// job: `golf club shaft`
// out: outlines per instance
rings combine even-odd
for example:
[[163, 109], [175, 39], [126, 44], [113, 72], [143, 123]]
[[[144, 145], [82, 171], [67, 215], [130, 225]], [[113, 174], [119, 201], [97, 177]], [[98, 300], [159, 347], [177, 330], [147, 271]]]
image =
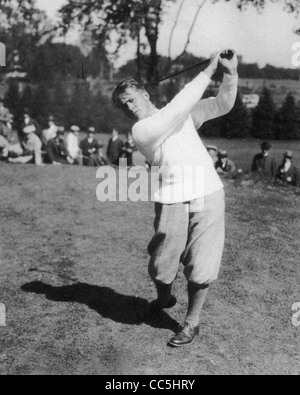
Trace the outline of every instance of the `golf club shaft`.
[[[162, 82], [175, 77], [196, 68], [202, 67], [209, 64], [211, 60], [212, 59], [207, 59], [187, 68], [170, 75], [167, 76], [153, 83], [146, 85], [146, 88], [150, 88], [159, 84]], [[230, 50], [223, 53], [222, 53], [221, 57], [224, 58], [231, 60], [234, 55], [234, 52]]]

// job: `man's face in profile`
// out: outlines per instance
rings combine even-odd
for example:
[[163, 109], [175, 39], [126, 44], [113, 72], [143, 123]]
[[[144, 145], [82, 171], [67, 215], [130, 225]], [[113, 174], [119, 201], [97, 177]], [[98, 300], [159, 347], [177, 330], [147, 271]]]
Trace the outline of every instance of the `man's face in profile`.
[[140, 90], [133, 87], [134, 88], [127, 88], [124, 94], [123, 93], [120, 97], [122, 104], [122, 108], [125, 114], [130, 118], [139, 121], [148, 117], [148, 106], [150, 101], [150, 97], [148, 93], [144, 90]]

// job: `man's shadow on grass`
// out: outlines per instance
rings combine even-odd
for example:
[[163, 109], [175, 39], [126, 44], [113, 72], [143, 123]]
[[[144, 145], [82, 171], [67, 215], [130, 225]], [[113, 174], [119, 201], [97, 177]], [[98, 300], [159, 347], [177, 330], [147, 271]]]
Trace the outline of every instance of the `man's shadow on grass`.
[[149, 303], [144, 299], [136, 297], [122, 295], [107, 287], [94, 286], [82, 283], [78, 283], [68, 286], [56, 287], [37, 281], [25, 284], [21, 287], [22, 291], [29, 293], [44, 295], [50, 301], [65, 303], [76, 303], [83, 304], [95, 311], [104, 318], [110, 319], [118, 323], [122, 323], [128, 325], [140, 325], [144, 323], [155, 328], [173, 330], [175, 333], [178, 328], [179, 324], [167, 314], [163, 311], [158, 315], [149, 312]]

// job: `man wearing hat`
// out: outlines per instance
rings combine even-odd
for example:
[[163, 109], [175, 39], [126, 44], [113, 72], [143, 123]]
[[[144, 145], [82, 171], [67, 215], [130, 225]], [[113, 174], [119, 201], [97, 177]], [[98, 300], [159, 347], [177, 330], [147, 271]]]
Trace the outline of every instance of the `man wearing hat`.
[[218, 157], [218, 161], [217, 161], [215, 166], [217, 171], [220, 176], [227, 178], [233, 178], [236, 174], [236, 167], [233, 161], [229, 160], [227, 151], [221, 150], [223, 151], [219, 151]]
[[214, 163], [215, 166], [218, 160], [218, 153], [219, 151], [217, 147], [213, 145], [210, 145], [206, 147], [208, 153], [212, 159]]
[[95, 138], [95, 128], [93, 127], [89, 127], [87, 137], [81, 142], [80, 147], [83, 157], [83, 165], [92, 167], [96, 167], [103, 166], [107, 164], [104, 158], [102, 153], [103, 145], [99, 144], [99, 143]]
[[65, 144], [64, 137], [64, 131], [62, 130], [58, 130], [56, 137], [53, 139], [49, 140], [46, 148], [47, 158], [47, 162], [48, 162], [54, 165], [69, 164], [73, 164], [74, 160], [70, 157]]
[[293, 164], [293, 152], [291, 151], [287, 151], [284, 156], [284, 157], [283, 161], [281, 165], [278, 169], [277, 176], [277, 178], [284, 182], [284, 184], [300, 187], [300, 173], [299, 169], [295, 166]]
[[69, 155], [72, 159], [74, 164], [77, 164], [82, 165], [82, 153], [79, 144], [79, 138], [80, 128], [75, 125], [70, 128], [70, 133], [68, 134], [66, 142]]
[[270, 155], [270, 151], [272, 147], [268, 142], [264, 142], [261, 146], [261, 153], [258, 154], [254, 157], [251, 170], [252, 170], [252, 172], [260, 175], [267, 176], [270, 180], [274, 180], [276, 176], [277, 168], [276, 160]]
[[8, 159], [10, 163], [18, 163], [23, 164], [30, 163], [34, 163], [38, 166], [41, 166], [43, 164], [42, 157], [42, 143], [39, 137], [35, 133], [35, 128], [28, 127], [23, 140], [21, 144], [14, 145], [9, 147], [9, 152], [15, 155], [19, 154], [18, 157], [10, 158]]

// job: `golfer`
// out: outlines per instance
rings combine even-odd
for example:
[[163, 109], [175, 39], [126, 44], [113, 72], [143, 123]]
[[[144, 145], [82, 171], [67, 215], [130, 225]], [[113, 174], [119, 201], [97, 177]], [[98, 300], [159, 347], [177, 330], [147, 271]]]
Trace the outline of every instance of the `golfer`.
[[[156, 285], [158, 297], [151, 305], [151, 310], [157, 312], [174, 307], [178, 301], [172, 294], [172, 285], [177, 276], [180, 263], [185, 267], [185, 275], [188, 281], [188, 292], [189, 302], [187, 315], [184, 324], [167, 344], [172, 347], [181, 347], [192, 343], [199, 333], [200, 315], [211, 283], [218, 278], [224, 248], [225, 234], [225, 200], [223, 187], [212, 160], [196, 131], [207, 121], [227, 114], [233, 107], [237, 96], [238, 78], [237, 70], [238, 60], [234, 50], [231, 58], [225, 58], [227, 51], [212, 55], [209, 66], [190, 83], [164, 108], [160, 110], [151, 102], [148, 92], [135, 80], [125, 80], [117, 86], [113, 94], [113, 99], [116, 105], [123, 110], [125, 114], [137, 121], [133, 128], [133, 136], [136, 146], [151, 165], [170, 169], [188, 167], [195, 169], [187, 176], [177, 171], [173, 176], [163, 177], [155, 196], [155, 234], [148, 248], [151, 258], [149, 268], [150, 275]], [[220, 67], [225, 74], [217, 97], [204, 100], [200, 100], [210, 83], [212, 77]]]

